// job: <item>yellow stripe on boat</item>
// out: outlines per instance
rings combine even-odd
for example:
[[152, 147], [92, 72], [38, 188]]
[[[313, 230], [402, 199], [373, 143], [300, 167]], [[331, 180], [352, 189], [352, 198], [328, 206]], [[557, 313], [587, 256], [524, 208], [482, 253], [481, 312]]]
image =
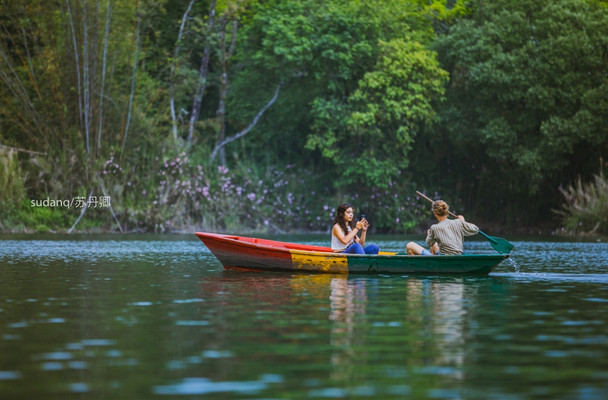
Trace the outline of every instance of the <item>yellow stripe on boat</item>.
[[348, 260], [346, 256], [343, 256], [332, 253], [325, 254], [300, 251], [291, 251], [292, 265], [294, 269], [306, 271], [324, 272], [333, 273], [348, 273]]

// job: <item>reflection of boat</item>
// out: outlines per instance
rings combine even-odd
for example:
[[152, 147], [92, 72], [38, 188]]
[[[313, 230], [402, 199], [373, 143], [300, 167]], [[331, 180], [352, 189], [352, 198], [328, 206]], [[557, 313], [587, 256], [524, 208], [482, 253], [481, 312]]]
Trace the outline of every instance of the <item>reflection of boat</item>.
[[510, 257], [506, 254], [467, 254], [455, 256], [410, 256], [405, 254], [390, 252], [382, 252], [377, 255], [359, 255], [339, 253], [333, 253], [329, 247], [316, 246], [239, 236], [197, 232], [196, 234], [226, 269], [303, 271], [331, 273], [400, 273], [449, 274], [487, 274], [505, 259]]

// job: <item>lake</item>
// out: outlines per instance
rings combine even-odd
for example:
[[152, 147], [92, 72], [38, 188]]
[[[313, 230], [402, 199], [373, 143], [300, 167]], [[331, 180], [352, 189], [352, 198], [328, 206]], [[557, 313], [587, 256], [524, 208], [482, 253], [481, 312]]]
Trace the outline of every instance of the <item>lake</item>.
[[[488, 276], [336, 275], [225, 271], [217, 260], [194, 235], [152, 236], [119, 235], [55, 236], [2, 235], [0, 243], [0, 399], [336, 399], [608, 399], [608, 244], [606, 238], [581, 241], [547, 238], [513, 240], [513, 255]], [[402, 250], [407, 241], [421, 237], [369, 237], [384, 250]], [[329, 236], [281, 236], [285, 240], [327, 245]], [[487, 241], [466, 241], [465, 251], [485, 252], [491, 249]]]

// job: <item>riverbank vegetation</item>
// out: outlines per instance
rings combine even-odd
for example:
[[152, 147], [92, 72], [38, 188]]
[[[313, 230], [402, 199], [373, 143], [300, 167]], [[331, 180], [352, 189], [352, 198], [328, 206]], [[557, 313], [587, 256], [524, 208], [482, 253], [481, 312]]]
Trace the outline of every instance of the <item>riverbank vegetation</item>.
[[583, 182], [580, 177], [575, 183], [560, 189], [565, 199], [565, 202], [561, 209], [555, 212], [563, 217], [564, 225], [563, 229], [569, 233], [596, 234], [608, 235], [608, 178], [601, 173], [594, 176], [592, 182]]
[[606, 193], [601, 187], [608, 150], [608, 4], [598, 0], [447, 1], [231, 0], [50, 1], [23, 0], [0, 5], [0, 185], [0, 231], [124, 231], [163, 232], [200, 230], [276, 232], [328, 230], [336, 205], [349, 200], [381, 232], [413, 232], [429, 224], [429, 208], [415, 197], [416, 189], [444, 199], [469, 219], [493, 224], [505, 231], [536, 227], [563, 232], [604, 232], [608, 215]]

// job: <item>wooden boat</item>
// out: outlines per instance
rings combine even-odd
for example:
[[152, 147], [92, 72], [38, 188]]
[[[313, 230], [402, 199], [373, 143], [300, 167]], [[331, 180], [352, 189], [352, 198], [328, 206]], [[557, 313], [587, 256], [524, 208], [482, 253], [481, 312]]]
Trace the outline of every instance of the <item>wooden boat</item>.
[[210, 233], [196, 232], [198, 237], [223, 265], [225, 269], [320, 272], [325, 273], [366, 273], [409, 274], [413, 273], [428, 274], [487, 274], [509, 256], [508, 254], [469, 254], [445, 256], [413, 256], [402, 253], [382, 252], [377, 255], [362, 255], [335, 253], [328, 247], [300, 244], [248, 237]]

